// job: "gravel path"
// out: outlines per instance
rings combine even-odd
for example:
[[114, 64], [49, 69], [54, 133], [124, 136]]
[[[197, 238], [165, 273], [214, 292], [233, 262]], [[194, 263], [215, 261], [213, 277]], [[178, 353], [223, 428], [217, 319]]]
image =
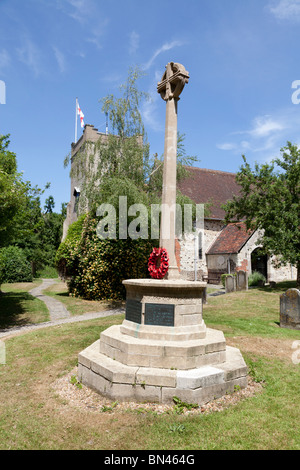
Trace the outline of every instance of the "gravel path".
[[59, 320], [60, 319], [67, 318], [71, 317], [71, 315], [63, 304], [57, 300], [44, 294], [43, 295], [43, 291], [49, 287], [57, 282], [55, 279], [43, 279], [43, 283], [39, 286], [29, 291], [29, 294], [39, 299], [45, 303], [49, 311], [51, 321]]
[[29, 294], [42, 300], [46, 305], [49, 311], [50, 317], [50, 321], [37, 324], [32, 324], [27, 326], [15, 327], [0, 331], [0, 338], [2, 338], [28, 332], [30, 331], [44, 328], [62, 324], [78, 322], [97, 318], [101, 318], [114, 315], [124, 314], [125, 310], [123, 309], [114, 309], [97, 312], [88, 313], [75, 316], [72, 316], [62, 303], [55, 299], [42, 293], [42, 292], [57, 281], [53, 279], [43, 279], [43, 283], [39, 286], [29, 291]]

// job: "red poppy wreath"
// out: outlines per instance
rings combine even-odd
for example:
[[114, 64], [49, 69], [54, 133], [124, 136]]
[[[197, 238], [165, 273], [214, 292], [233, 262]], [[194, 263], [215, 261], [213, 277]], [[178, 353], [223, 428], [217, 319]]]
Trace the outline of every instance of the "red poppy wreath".
[[[153, 250], [149, 258], [148, 265], [148, 270], [150, 274], [151, 277], [155, 279], [163, 279], [167, 273], [168, 272], [169, 264], [169, 258], [166, 249], [162, 248], [153, 248]], [[160, 263], [158, 267], [158, 264], [158, 263], [160, 259]]]

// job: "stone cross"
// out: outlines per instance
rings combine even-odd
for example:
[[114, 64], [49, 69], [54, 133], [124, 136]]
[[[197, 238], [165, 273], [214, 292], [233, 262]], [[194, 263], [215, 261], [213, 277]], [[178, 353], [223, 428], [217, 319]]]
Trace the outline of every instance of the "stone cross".
[[175, 255], [175, 234], [176, 212], [176, 185], [177, 163], [177, 104], [181, 93], [185, 85], [189, 80], [189, 74], [182, 64], [171, 62], [167, 64], [166, 69], [161, 81], [157, 86], [157, 90], [166, 104], [165, 142], [164, 147], [163, 187], [162, 198], [161, 222], [160, 239], [160, 246], [167, 250], [169, 257], [169, 262], [168, 279], [177, 279], [180, 277]]

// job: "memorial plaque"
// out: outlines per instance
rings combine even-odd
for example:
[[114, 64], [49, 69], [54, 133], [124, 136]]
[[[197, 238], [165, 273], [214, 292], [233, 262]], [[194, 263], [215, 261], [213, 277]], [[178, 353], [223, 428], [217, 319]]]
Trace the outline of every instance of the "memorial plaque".
[[133, 300], [129, 299], [130, 300], [126, 300], [126, 308], [125, 319], [136, 323], [141, 324], [142, 310], [142, 305], [140, 301]]
[[170, 326], [174, 326], [174, 305], [166, 304], [145, 304], [145, 324], [147, 325]]

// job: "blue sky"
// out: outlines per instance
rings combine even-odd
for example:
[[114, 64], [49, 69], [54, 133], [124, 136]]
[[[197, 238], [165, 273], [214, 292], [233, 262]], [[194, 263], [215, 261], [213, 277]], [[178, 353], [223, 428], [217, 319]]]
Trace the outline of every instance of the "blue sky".
[[[85, 123], [94, 125], [100, 131], [105, 132], [105, 116], [101, 112], [100, 99], [110, 93], [118, 95], [120, 84], [125, 81], [130, 66], [139, 65], [147, 74], [139, 82], [140, 89], [150, 93], [153, 100], [143, 104], [142, 111], [151, 153], [163, 154], [165, 114], [165, 104], [155, 90], [169, 60], [182, 63], [190, 74], [190, 81], [184, 90], [179, 103], [178, 130], [186, 136], [185, 142], [186, 152], [199, 158], [198, 167], [236, 172], [242, 164], [241, 154], [245, 154], [249, 163], [269, 161], [280, 154], [280, 149], [288, 140], [300, 144], [300, 106], [292, 102], [293, 82], [300, 79], [300, 0], [163, 0], [25, 0], [0, 0], [0, 79], [6, 86], [5, 104], [0, 103], [0, 134], [11, 134], [11, 150], [17, 153], [19, 170], [25, 172], [23, 178], [42, 188], [49, 180], [51, 187], [44, 196], [53, 195], [59, 212], [61, 203], [70, 200], [69, 170], [63, 168], [63, 160], [70, 150], [75, 134], [75, 102], [76, 96], [85, 115]], [[78, 122], [78, 138], [82, 132]]]

